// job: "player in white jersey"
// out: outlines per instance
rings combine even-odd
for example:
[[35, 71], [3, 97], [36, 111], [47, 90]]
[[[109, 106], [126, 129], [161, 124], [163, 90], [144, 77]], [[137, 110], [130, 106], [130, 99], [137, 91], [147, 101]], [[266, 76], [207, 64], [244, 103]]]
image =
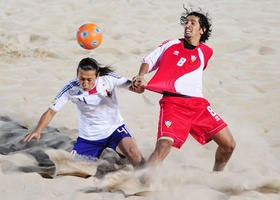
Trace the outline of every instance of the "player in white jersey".
[[[213, 140], [218, 144], [213, 171], [222, 171], [230, 158], [235, 147], [235, 141], [225, 122], [222, 119], [210, 106], [209, 102], [202, 96], [202, 75], [203, 71], [207, 66], [209, 60], [212, 55], [212, 49], [203, 43], [209, 38], [211, 31], [211, 23], [207, 15], [197, 11], [188, 10], [184, 7], [185, 12], [181, 16], [180, 21], [184, 28], [184, 38], [171, 40], [165, 42], [143, 59], [138, 75], [133, 78], [133, 83], [132, 87], [135, 89], [143, 88], [164, 94], [160, 102], [160, 115], [159, 117], [157, 141], [155, 149], [148, 160], [147, 164], [153, 166], [161, 163], [169, 153], [172, 147], [181, 148], [190, 133], [199, 143], [203, 145]], [[155, 74], [149, 82], [144, 79], [144, 74], [157, 70]]]
[[[115, 74], [109, 66], [101, 67], [99, 63], [94, 58], [84, 58], [79, 63], [77, 70], [77, 78], [69, 82], [57, 95], [46, 112], [41, 117], [35, 130], [25, 137], [24, 142], [28, 142], [34, 137], [38, 143], [42, 131], [50, 122], [58, 111], [59, 111], [70, 99], [75, 106], [78, 115], [79, 123], [79, 134], [72, 152], [95, 159], [99, 157], [103, 150], [108, 147], [114, 150], [119, 154], [128, 158], [128, 159], [135, 168], [144, 165], [145, 161], [138, 148], [135, 141], [124, 124], [124, 120], [121, 115], [119, 109], [115, 89], [115, 87], [125, 88], [131, 90], [131, 81], [119, 75]], [[136, 91], [140, 94], [143, 90]]]

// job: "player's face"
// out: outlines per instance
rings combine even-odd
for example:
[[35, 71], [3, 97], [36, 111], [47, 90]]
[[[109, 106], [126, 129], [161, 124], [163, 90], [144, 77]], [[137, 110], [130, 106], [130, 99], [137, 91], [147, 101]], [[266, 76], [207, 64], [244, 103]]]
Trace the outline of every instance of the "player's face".
[[92, 89], [95, 85], [95, 83], [99, 75], [99, 74], [96, 73], [96, 70], [83, 70], [79, 69], [77, 76], [81, 86], [84, 91], [88, 91]]
[[199, 41], [203, 32], [202, 28], [200, 26], [199, 22], [199, 18], [195, 16], [191, 15], [192, 16], [188, 16], [187, 19], [185, 27], [184, 37], [187, 39], [194, 39]]

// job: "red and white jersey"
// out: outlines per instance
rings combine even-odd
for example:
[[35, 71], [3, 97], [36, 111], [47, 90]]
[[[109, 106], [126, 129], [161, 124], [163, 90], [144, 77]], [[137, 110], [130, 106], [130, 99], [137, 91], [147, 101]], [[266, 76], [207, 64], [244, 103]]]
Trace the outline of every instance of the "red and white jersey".
[[212, 49], [204, 44], [200, 43], [196, 48], [192, 50], [184, 48], [184, 39], [176, 39], [172, 40], [168, 40], [163, 43], [156, 49], [142, 60], [142, 63], [149, 63], [149, 72], [157, 70], [155, 74], [152, 78], [148, 83], [146, 89], [157, 92], [161, 93], [165, 92], [169, 92], [181, 94], [196, 97], [202, 97], [202, 77], [203, 71], [206, 67], [210, 58], [213, 53]]
[[54, 100], [51, 104], [50, 108], [57, 112], [70, 100], [74, 103], [76, 110], [78, 114], [79, 124], [79, 137], [89, 140], [97, 140], [106, 138], [111, 135], [115, 129], [124, 123], [123, 117], [121, 116], [118, 105], [115, 89], [115, 87], [119, 87], [126, 88], [130, 85], [130, 81], [125, 78], [114, 73], [110, 73], [105, 76], [101, 76], [96, 80], [96, 84], [94, 88], [89, 91], [84, 91], [80, 86], [78, 79], [71, 80], [57, 95]]

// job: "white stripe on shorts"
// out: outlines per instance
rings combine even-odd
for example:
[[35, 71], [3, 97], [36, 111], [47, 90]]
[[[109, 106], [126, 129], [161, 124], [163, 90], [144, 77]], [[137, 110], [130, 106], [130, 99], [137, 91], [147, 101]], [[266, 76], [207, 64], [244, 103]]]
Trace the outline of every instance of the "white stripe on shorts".
[[169, 140], [173, 142], [174, 142], [174, 139], [170, 137], [166, 136], [163, 136], [161, 137], [157, 140], [165, 139]]

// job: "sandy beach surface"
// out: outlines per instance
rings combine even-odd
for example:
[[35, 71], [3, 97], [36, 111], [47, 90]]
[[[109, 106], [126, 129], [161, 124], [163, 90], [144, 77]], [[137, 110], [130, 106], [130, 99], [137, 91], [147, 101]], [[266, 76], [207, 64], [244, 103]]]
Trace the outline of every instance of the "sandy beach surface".
[[[280, 1], [248, 0], [225, 1], [221, 0], [193, 0], [185, 2], [180, 0], [121, 0], [117, 1], [107, 0], [56, 0], [15, 0], [5, 1], [1, 0], [0, 5], [0, 158], [0, 199], [44, 200], [93, 199], [119, 199], [227, 200], [280, 200], [280, 73], [279, 69], [280, 57]], [[215, 110], [228, 124], [237, 143], [236, 149], [223, 173], [212, 173], [215, 152], [217, 145], [213, 142], [201, 147], [191, 136], [180, 150], [172, 149], [150, 186], [145, 188], [138, 182], [137, 175], [130, 168], [106, 175], [101, 181], [92, 177], [86, 178], [74, 176], [58, 176], [59, 173], [76, 172], [92, 175], [96, 170], [96, 164], [82, 161], [72, 162], [68, 155], [77, 136], [78, 123], [76, 114], [70, 102], [58, 113], [48, 127], [43, 132], [40, 142], [22, 143], [24, 136], [32, 131], [43, 112], [47, 109], [59, 90], [70, 80], [75, 77], [77, 64], [83, 57], [93, 57], [101, 63], [115, 68], [117, 73], [130, 79], [138, 73], [141, 59], [167, 39], [179, 38], [183, 36], [183, 28], [179, 24], [180, 15], [183, 11], [183, 3], [188, 7], [201, 8], [209, 13], [213, 23], [213, 32], [207, 44], [213, 48], [214, 54], [204, 74], [204, 97], [208, 99]], [[136, 140], [143, 155], [148, 158], [155, 146], [160, 95], [149, 91], [142, 94], [137, 94], [118, 88], [117, 93], [121, 112], [129, 129]], [[75, 38], [78, 27], [88, 22], [96, 23], [103, 31], [103, 42], [97, 49], [90, 51], [82, 49], [77, 43]]]

